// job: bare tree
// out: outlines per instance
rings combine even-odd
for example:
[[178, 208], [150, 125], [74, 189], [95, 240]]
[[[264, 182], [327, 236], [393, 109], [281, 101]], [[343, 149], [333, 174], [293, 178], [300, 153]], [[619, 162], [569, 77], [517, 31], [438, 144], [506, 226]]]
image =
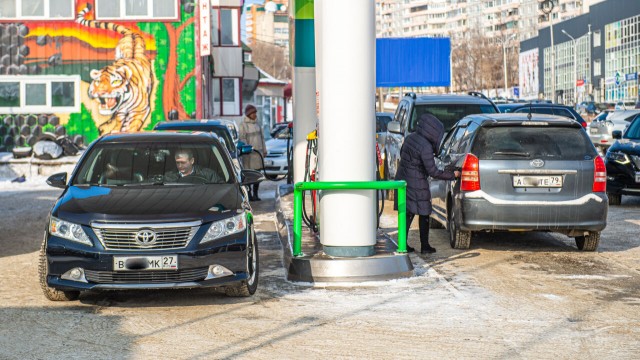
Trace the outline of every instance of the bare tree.
[[285, 54], [286, 48], [269, 43], [260, 41], [254, 41], [251, 45], [253, 63], [271, 75], [280, 80], [290, 80], [292, 76], [291, 64]]
[[452, 61], [453, 75], [455, 86], [454, 91], [467, 91], [480, 90], [488, 88], [500, 88], [503, 86], [502, 55], [502, 47], [490, 38], [486, 36], [479, 30], [472, 29], [462, 36], [452, 38]]

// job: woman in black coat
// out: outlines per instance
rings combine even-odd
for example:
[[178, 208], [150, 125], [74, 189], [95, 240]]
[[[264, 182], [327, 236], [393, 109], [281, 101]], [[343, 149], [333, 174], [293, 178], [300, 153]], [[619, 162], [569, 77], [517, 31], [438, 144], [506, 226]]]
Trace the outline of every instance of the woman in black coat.
[[[435, 253], [435, 249], [429, 245], [429, 216], [432, 211], [430, 188], [428, 177], [445, 180], [452, 180], [461, 174], [457, 171], [440, 170], [435, 166], [434, 155], [444, 135], [444, 125], [434, 116], [427, 113], [421, 116], [416, 127], [416, 131], [406, 137], [401, 150], [401, 160], [395, 180], [405, 180], [407, 184], [407, 233], [415, 215], [419, 215], [419, 225], [422, 254]], [[413, 248], [407, 245], [408, 252], [414, 252]]]

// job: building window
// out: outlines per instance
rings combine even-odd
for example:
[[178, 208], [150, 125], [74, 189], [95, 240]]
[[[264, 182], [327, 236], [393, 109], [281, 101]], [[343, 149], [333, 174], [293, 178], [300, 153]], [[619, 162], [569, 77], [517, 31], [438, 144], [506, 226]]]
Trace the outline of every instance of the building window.
[[593, 68], [594, 76], [601, 76], [601, 63], [600, 59], [594, 59]]
[[240, 90], [240, 78], [213, 78], [213, 91], [214, 115], [231, 116], [237, 116], [241, 115]]
[[0, 0], [0, 20], [12, 19], [29, 20], [70, 20], [74, 19], [74, 0]]
[[5, 114], [10, 113], [14, 114], [27, 113], [48, 113], [52, 112], [61, 113], [69, 113], [80, 112], [80, 76], [0, 76], [0, 113]]
[[96, 19], [103, 20], [148, 20], [178, 20], [179, 16], [179, 0], [96, 0]]
[[595, 30], [593, 36], [594, 36], [593, 41], [594, 47], [598, 47], [601, 46], [601, 34], [600, 30]]
[[212, 27], [212, 46], [239, 46], [239, 14], [237, 9], [212, 9], [211, 21]]

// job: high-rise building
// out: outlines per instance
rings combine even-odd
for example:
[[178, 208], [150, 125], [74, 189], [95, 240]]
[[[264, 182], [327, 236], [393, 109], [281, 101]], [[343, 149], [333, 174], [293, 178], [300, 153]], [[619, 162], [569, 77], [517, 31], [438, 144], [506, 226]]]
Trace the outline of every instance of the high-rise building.
[[[539, 29], [550, 25], [550, 16], [540, 10], [540, 0], [376, 0], [377, 28], [377, 37], [414, 37], [418, 36], [462, 38], [470, 32], [479, 32], [489, 37], [504, 38], [512, 35], [520, 41], [537, 36]], [[554, 22], [563, 21], [588, 12], [589, 6], [604, 0], [554, 0], [554, 9], [551, 16]]]
[[289, 25], [287, 8], [288, 0], [275, 0], [273, 1], [266, 1], [265, 4], [247, 4], [245, 7], [246, 21], [245, 19], [246, 35], [246, 42], [250, 45], [257, 41], [271, 44], [285, 48], [285, 53], [288, 57], [289, 39]]

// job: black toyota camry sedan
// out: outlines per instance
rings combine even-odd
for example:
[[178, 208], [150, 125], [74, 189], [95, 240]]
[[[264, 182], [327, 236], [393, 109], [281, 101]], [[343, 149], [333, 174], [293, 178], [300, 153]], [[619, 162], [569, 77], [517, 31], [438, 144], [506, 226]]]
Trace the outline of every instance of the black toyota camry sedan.
[[616, 140], [608, 150], [606, 156], [607, 184], [607, 191], [610, 205], [620, 205], [622, 195], [627, 195], [640, 196], [640, 117], [638, 117], [625, 129], [624, 134], [618, 130], [613, 130], [612, 137]]
[[251, 209], [243, 186], [264, 180], [259, 172], [243, 169], [239, 179], [226, 149], [214, 134], [162, 132], [112, 135], [104, 136], [91, 144], [68, 179], [66, 173], [55, 174], [47, 180], [49, 185], [65, 189], [51, 210], [46, 227], [40, 255], [39, 272], [41, 286], [46, 297], [53, 301], [74, 300], [82, 290], [182, 288], [212, 287], [223, 288], [229, 296], [250, 296], [256, 291], [258, 284], [258, 250]]

